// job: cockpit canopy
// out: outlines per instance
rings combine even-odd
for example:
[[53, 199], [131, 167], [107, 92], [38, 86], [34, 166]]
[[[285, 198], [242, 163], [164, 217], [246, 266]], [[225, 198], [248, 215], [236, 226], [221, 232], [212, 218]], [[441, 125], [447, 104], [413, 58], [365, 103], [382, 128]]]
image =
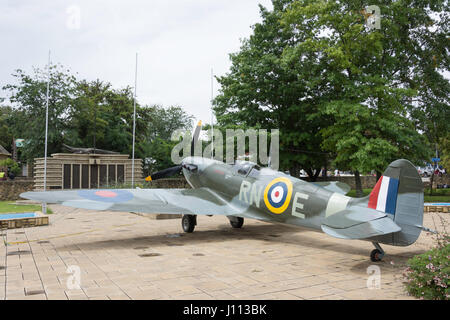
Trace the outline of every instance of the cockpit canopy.
[[237, 159], [233, 165], [236, 171], [239, 175], [245, 176], [249, 175], [250, 172], [251, 174], [252, 175], [258, 175], [261, 168], [258, 164], [252, 162], [239, 160], [238, 161]]

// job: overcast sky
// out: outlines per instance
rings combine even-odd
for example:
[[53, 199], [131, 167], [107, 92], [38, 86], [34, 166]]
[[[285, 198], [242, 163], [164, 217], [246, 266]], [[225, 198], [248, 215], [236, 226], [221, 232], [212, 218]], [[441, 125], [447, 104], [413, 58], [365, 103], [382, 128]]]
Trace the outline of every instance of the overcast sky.
[[[238, 51], [240, 47], [240, 39], [248, 37], [252, 31], [250, 26], [260, 21], [258, 4], [271, 8], [271, 0], [171, 0], [127, 1], [123, 0], [93, 1], [63, 1], [47, 0], [33, 1], [1, 0], [0, 5], [0, 88], [14, 80], [10, 73], [19, 68], [31, 72], [33, 66], [44, 68], [51, 50], [52, 62], [62, 64], [83, 79], [108, 81], [116, 88], [134, 85], [135, 55], [138, 51], [138, 101], [142, 104], [180, 105], [198, 120], [210, 122], [211, 67], [216, 75], [223, 75], [230, 67], [229, 54]], [[215, 94], [219, 86], [215, 81]], [[2, 91], [0, 97], [7, 95]]]

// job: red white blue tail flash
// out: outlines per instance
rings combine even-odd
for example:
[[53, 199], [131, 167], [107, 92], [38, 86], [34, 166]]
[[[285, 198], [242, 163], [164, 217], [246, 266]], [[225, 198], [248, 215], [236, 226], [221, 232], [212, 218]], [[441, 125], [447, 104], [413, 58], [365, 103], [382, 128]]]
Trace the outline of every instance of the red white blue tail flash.
[[399, 180], [391, 177], [382, 176], [371, 193], [369, 200], [368, 207], [380, 211], [394, 215], [396, 210], [397, 196], [398, 192]]

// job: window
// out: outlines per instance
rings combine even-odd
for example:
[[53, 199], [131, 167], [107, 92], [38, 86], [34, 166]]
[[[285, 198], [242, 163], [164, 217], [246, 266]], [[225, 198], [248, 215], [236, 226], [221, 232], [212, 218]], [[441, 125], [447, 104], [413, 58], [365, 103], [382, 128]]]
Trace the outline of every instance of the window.
[[63, 169], [63, 189], [71, 189], [71, 165], [69, 164], [64, 164]]
[[75, 189], [79, 189], [80, 187], [80, 165], [78, 164], [73, 164], [72, 169], [73, 174], [72, 177], [72, 188]]

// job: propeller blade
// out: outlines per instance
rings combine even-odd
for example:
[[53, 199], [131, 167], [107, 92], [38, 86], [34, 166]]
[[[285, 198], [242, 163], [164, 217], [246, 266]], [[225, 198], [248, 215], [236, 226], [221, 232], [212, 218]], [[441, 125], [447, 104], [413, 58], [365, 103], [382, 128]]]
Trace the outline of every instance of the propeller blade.
[[202, 128], [202, 121], [199, 121], [199, 122], [194, 132], [194, 133], [191, 145], [191, 156], [194, 156], [195, 146], [199, 138], [200, 133]]
[[177, 166], [162, 170], [153, 174], [145, 179], [147, 181], [160, 180], [158, 179], [166, 178], [172, 176], [181, 172], [182, 168], [182, 166], [180, 165], [178, 166]]

